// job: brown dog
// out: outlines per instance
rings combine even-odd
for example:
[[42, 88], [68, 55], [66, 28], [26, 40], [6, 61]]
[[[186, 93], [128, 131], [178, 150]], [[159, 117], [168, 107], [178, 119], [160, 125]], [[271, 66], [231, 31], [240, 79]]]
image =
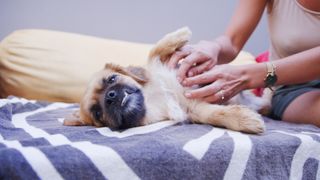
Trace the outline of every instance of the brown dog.
[[[195, 123], [209, 124], [215, 126], [224, 127], [232, 130], [250, 133], [260, 133], [264, 131], [264, 123], [260, 115], [246, 106], [240, 105], [219, 105], [211, 104], [197, 100], [188, 99], [183, 95], [186, 88], [180, 85], [176, 78], [176, 72], [166, 66], [164, 60], [171, 56], [173, 52], [187, 43], [191, 35], [190, 29], [183, 28], [167, 35], [157, 43], [150, 53], [148, 62], [146, 68], [138, 67], [123, 67], [111, 64], [106, 64], [105, 68], [96, 74], [90, 83], [80, 104], [80, 110], [75, 113], [64, 121], [64, 125], [83, 125], [106, 126], [117, 129], [124, 129], [148, 124], [166, 120], [181, 121], [188, 119]], [[261, 103], [255, 109], [262, 109], [265, 103]]]

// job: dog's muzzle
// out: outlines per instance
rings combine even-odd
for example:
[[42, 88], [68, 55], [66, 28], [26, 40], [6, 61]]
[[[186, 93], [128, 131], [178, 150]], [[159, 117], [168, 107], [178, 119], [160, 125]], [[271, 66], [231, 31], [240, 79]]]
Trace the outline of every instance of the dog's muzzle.
[[146, 111], [144, 104], [144, 98], [142, 92], [138, 88], [126, 85], [119, 84], [109, 88], [105, 92], [104, 99], [105, 111], [111, 119], [112, 123], [108, 123], [114, 128], [124, 129], [141, 125], [144, 116]]
[[136, 88], [128, 87], [118, 85], [120, 86], [115, 86], [115, 87], [107, 91], [106, 90], [105, 99], [105, 105], [107, 106], [112, 105], [116, 105], [124, 106], [125, 104], [128, 100], [130, 95], [138, 91]]

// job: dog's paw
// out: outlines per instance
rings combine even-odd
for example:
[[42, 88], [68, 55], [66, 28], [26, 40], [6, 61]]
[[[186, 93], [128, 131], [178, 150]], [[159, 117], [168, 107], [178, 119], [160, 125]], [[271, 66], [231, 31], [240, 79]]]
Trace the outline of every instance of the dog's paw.
[[169, 58], [175, 51], [185, 45], [191, 38], [191, 34], [192, 34], [189, 28], [187, 27], [183, 27], [173, 32], [169, 33], [166, 35], [156, 43], [156, 44], [151, 50], [149, 54], [149, 58], [148, 58], [150, 61], [156, 58], [157, 57], [159, 57], [162, 62], [163, 62]]
[[238, 105], [233, 105], [231, 106], [227, 106], [228, 108], [228, 118], [225, 117], [226, 120], [224, 122], [227, 128], [232, 130], [239, 131], [247, 133], [251, 133], [255, 134], [262, 133], [265, 131], [265, 127], [264, 122], [261, 115], [250, 109], [244, 106]]
[[264, 122], [261, 115], [245, 107], [241, 107], [241, 110], [239, 111], [238, 122], [239, 131], [247, 133], [252, 133], [256, 134], [258, 133], [262, 133], [265, 131], [265, 127]]
[[265, 126], [263, 121], [261, 117], [261, 116], [257, 118], [248, 117], [247, 119], [243, 119], [239, 121], [239, 127], [241, 132], [250, 133], [258, 134], [259, 133], [263, 133], [265, 130]]

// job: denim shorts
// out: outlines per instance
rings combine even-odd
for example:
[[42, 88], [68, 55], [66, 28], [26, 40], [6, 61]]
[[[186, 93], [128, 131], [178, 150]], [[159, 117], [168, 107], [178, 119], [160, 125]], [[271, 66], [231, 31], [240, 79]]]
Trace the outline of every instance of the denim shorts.
[[299, 96], [307, 92], [309, 92], [315, 90], [320, 90], [320, 80], [315, 80], [304, 84], [292, 85], [282, 86], [275, 91], [273, 96], [272, 99], [272, 103], [271, 118], [278, 120], [281, 120], [284, 112], [291, 102]]

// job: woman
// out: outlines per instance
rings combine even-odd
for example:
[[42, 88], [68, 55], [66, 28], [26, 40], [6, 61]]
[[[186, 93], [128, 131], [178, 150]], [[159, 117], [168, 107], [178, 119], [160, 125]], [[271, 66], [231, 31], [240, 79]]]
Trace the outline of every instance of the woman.
[[[263, 87], [275, 88], [274, 94], [272, 100], [272, 114], [273, 118], [296, 123], [308, 123], [316, 125], [320, 128], [320, 0], [241, 0], [236, 9], [230, 24], [224, 34], [213, 41], [202, 41], [194, 45], [186, 45], [178, 51], [170, 58], [169, 67], [176, 67], [177, 63], [181, 62], [177, 75], [180, 82], [185, 86], [190, 86], [198, 84], [205, 85], [200, 88], [186, 92], [185, 96], [189, 98], [199, 98], [211, 103], [222, 103], [231, 98], [242, 90]], [[236, 57], [256, 27], [266, 7], [267, 8], [271, 46], [270, 44], [270, 62], [255, 64], [236, 66], [228, 65], [229, 62]]]

